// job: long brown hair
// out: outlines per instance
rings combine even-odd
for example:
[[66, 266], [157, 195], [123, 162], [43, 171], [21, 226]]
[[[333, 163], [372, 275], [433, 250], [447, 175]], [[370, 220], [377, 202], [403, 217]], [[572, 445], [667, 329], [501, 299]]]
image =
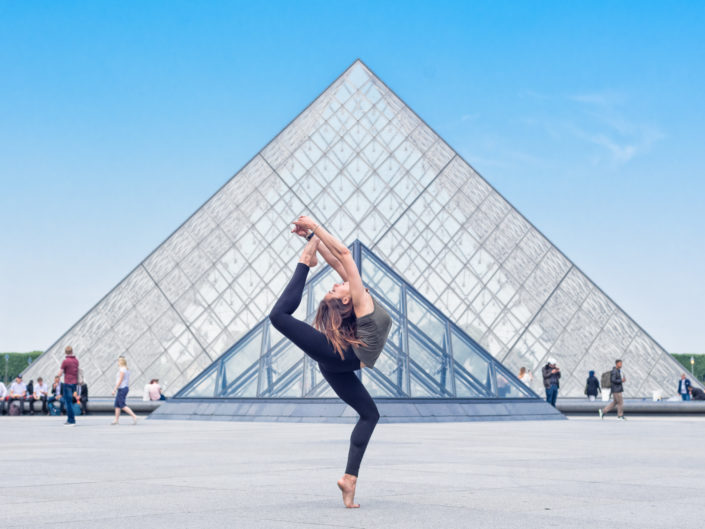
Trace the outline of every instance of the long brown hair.
[[328, 341], [344, 361], [344, 352], [348, 346], [352, 345], [365, 346], [364, 342], [356, 338], [355, 334], [356, 330], [356, 318], [353, 309], [352, 301], [345, 305], [339, 298], [333, 298], [321, 301], [314, 321], [314, 327], [325, 335]]

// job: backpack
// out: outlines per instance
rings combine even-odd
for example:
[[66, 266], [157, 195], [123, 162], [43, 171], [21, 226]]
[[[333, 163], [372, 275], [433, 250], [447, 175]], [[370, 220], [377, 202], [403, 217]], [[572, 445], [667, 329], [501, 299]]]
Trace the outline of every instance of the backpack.
[[612, 370], [604, 372], [601, 376], [601, 388], [606, 389], [611, 388], [611, 371]]
[[17, 401], [12, 401], [8, 409], [8, 415], [11, 416], [17, 416], [21, 415], [21, 409], [22, 403], [21, 403]]

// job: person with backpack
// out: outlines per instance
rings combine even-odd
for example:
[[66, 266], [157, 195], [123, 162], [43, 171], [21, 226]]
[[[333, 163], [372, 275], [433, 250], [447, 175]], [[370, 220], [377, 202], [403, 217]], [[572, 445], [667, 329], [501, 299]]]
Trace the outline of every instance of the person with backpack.
[[589, 376], [586, 381], [585, 394], [590, 401], [594, 401], [599, 393], [601, 389], [599, 381], [595, 375], [595, 370], [589, 371]]
[[603, 409], [599, 409], [598, 413], [601, 419], [604, 419], [604, 415], [616, 407], [617, 408], [618, 420], [625, 420], [623, 413], [623, 385], [626, 381], [626, 377], [624, 377], [621, 371], [622, 365], [622, 361], [618, 358], [610, 373], [610, 380], [612, 397], [612, 401]]

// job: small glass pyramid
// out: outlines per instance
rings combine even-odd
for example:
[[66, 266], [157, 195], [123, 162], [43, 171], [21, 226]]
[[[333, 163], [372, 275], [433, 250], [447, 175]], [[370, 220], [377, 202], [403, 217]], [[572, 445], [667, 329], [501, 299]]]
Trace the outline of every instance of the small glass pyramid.
[[[371, 395], [378, 398], [472, 398], [539, 398], [478, 344], [430, 303], [360, 242], [356, 239], [351, 247], [364, 282], [373, 296], [385, 306], [393, 321], [392, 329], [385, 347], [374, 368], [361, 370], [360, 376]], [[280, 334], [265, 318], [177, 394], [174, 398], [307, 398], [336, 397], [322, 377], [316, 364], [291, 342]], [[325, 267], [308, 281], [296, 317], [311, 322], [317, 309], [317, 304], [337, 277], [331, 267]]]

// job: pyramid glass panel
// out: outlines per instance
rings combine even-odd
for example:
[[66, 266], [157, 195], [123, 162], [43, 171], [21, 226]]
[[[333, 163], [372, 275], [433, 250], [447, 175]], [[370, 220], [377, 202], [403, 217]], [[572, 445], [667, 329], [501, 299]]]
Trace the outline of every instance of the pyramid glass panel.
[[[286, 228], [295, 216], [307, 212], [345, 242], [358, 239], [379, 257], [366, 259], [365, 281], [387, 306], [395, 322], [394, 336], [375, 370], [362, 374], [371, 392], [378, 396], [512, 395], [523, 388], [499, 381], [500, 366], [486, 367], [454, 339], [457, 329], [482, 350], [514, 372], [523, 366], [534, 372], [532, 389], [542, 392], [539, 370], [548, 357], [554, 357], [562, 368], [561, 397], [581, 397], [588, 370], [605, 371], [621, 356], [632, 383], [625, 387], [627, 396], [672, 395], [682, 367], [446, 143], [361, 61], [356, 61], [225, 184], [27, 369], [24, 375], [35, 378], [57, 372], [64, 347], [70, 344], [83, 364], [92, 395], [108, 396], [113, 383], [115, 359], [123, 354], [134, 369], [132, 383], [138, 387], [155, 377], [169, 378], [168, 394], [178, 390], [262, 323], [260, 357], [250, 351], [220, 376], [218, 393], [316, 396], [331, 395], [314, 366], [293, 348], [277, 344], [276, 332], [263, 321], [285, 285], [301, 244]], [[307, 319], [331, 281], [322, 277], [312, 284], [299, 315]], [[230, 378], [241, 368], [243, 379]]]
[[[361, 379], [374, 397], [402, 398], [452, 398], [456, 397], [489, 398], [537, 398], [475, 342], [440, 313], [412, 287], [357, 240], [352, 248], [364, 282], [371, 294], [389, 312], [393, 323], [386, 345], [374, 368], [360, 371]], [[275, 330], [266, 318], [178, 394], [178, 398], [202, 398], [214, 387], [213, 397], [310, 398], [333, 396], [330, 389], [318, 370], [317, 364], [303, 354], [301, 350]], [[311, 322], [317, 307], [314, 300], [321, 299], [332, 281], [330, 268], [324, 268], [307, 282], [300, 306], [296, 312], [297, 317]], [[213, 376], [217, 382], [209, 383]]]

